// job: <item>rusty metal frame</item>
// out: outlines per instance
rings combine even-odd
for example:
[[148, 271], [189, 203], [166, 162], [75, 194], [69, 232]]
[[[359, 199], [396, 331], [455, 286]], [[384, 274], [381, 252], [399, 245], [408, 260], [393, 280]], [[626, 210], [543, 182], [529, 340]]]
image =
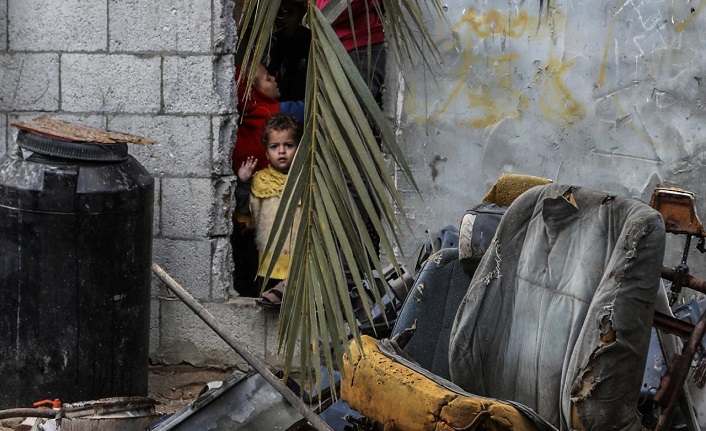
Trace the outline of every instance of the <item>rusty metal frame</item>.
[[[689, 268], [686, 262], [688, 255], [692, 236], [700, 238], [699, 250], [703, 252], [703, 241], [706, 236], [706, 232], [696, 212], [693, 193], [683, 189], [658, 185], [650, 198], [650, 206], [660, 212], [665, 223], [666, 231], [670, 233], [687, 235], [681, 263], [674, 268], [662, 267], [661, 278], [672, 281], [672, 297], [669, 304], [672, 305], [674, 299], [681, 291], [682, 287], [687, 287], [702, 293], [706, 293], [706, 282], [689, 274]], [[663, 378], [653, 401], [663, 406], [654, 431], [662, 431], [668, 428], [671, 415], [683, 390], [683, 386], [691, 366], [692, 360], [706, 333], [706, 313], [702, 314], [695, 325], [677, 319], [656, 311], [653, 326], [661, 331], [679, 336], [687, 341], [680, 352], [669, 359], [668, 372]]]

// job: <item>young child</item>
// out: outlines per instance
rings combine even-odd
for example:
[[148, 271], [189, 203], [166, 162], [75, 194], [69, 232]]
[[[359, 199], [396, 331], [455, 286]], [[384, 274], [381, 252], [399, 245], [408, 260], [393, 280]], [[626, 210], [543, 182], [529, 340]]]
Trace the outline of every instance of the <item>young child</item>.
[[[270, 75], [264, 65], [258, 64], [253, 83], [248, 96], [248, 91], [246, 79], [240, 80], [238, 84], [238, 111], [241, 117], [238, 125], [237, 138], [233, 155], [232, 166], [235, 173], [249, 157], [254, 157], [257, 163], [255, 171], [265, 168], [268, 164], [261, 142], [264, 124], [267, 119], [277, 113], [291, 114], [295, 117], [301, 130], [304, 120], [304, 101], [291, 101], [279, 102], [280, 90], [274, 77]], [[240, 75], [240, 68], [237, 69], [236, 78]]]
[[[235, 147], [232, 156], [233, 171], [237, 173], [244, 163], [255, 165], [248, 175], [265, 168], [269, 165], [262, 143], [262, 134], [265, 121], [276, 113], [289, 113], [296, 117], [300, 128], [303, 127], [304, 115], [304, 105], [302, 101], [294, 102], [279, 102], [280, 90], [274, 77], [268, 73], [264, 65], [258, 64], [251, 90], [248, 94], [247, 80], [243, 79], [238, 83], [238, 108], [241, 118], [239, 122]], [[258, 267], [256, 242], [248, 207], [248, 195], [243, 199], [236, 194], [236, 205], [241, 208], [234, 215], [234, 227], [231, 239], [234, 266], [233, 277], [235, 290], [242, 296], [255, 297], [259, 296], [260, 291], [254, 283]], [[237, 69], [236, 78], [240, 77], [240, 68]]]
[[[256, 241], [260, 259], [260, 263], [257, 275], [258, 281], [261, 287], [272, 257], [264, 254], [264, 248], [274, 224], [274, 218], [278, 209], [283, 189], [301, 137], [301, 130], [294, 116], [283, 114], [275, 114], [264, 123], [262, 142], [269, 165], [264, 169], [254, 173], [256, 162], [252, 156], [243, 162], [238, 170], [238, 185], [236, 193], [240, 199], [249, 192], [250, 211], [256, 231]], [[258, 300], [259, 305], [276, 308], [281, 306], [283, 296], [290, 265], [291, 251], [301, 215], [298, 209], [291, 230], [273, 269], [268, 285]]]

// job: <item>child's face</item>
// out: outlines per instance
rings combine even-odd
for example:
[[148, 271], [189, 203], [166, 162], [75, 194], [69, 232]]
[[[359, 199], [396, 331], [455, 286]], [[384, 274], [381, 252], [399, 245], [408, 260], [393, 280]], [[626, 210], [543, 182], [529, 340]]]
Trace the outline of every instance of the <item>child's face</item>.
[[278, 171], [287, 174], [290, 168], [299, 143], [295, 139], [292, 130], [273, 130], [268, 133], [266, 151], [267, 157], [272, 166]]
[[260, 64], [255, 75], [255, 86], [265, 94], [270, 97], [277, 100], [280, 96], [280, 91], [277, 84], [276, 80], [273, 76], [269, 74], [266, 68], [261, 64]]

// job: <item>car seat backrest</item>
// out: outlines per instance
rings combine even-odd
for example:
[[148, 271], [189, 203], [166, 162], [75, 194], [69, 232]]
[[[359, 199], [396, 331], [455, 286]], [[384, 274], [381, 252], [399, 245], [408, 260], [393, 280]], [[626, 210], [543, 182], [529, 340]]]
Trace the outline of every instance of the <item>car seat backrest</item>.
[[[423, 368], [449, 380], [448, 349], [449, 334], [459, 305], [471, 280], [472, 273], [467, 273], [458, 261], [458, 248], [445, 248], [430, 256], [423, 266], [400, 312], [392, 332], [393, 337], [416, 324], [416, 328], [412, 336], [404, 347], [404, 351]], [[479, 264], [475, 261], [473, 269]]]
[[533, 188], [522, 195], [512, 204], [503, 217], [493, 242], [481, 261], [458, 311], [450, 334], [449, 365], [451, 380], [468, 391], [479, 395], [519, 402], [533, 409], [542, 417], [560, 429], [604, 430], [609, 429], [640, 429], [637, 404], [647, 351], [664, 250], [664, 224], [659, 214], [644, 203], [582, 188], [551, 184]]

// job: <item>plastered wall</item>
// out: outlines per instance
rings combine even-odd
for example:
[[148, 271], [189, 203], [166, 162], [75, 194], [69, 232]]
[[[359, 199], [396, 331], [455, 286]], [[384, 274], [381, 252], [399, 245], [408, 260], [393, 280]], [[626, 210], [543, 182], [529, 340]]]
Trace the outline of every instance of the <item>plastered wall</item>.
[[[531, 174], [550, 178], [556, 182], [583, 186], [648, 200], [656, 183], [682, 186], [696, 192], [700, 214], [706, 215], [704, 124], [706, 20], [705, 1], [674, 2], [670, 1], [522, 0], [498, 1], [444, 0], [442, 21], [429, 12], [428, 21], [441, 54], [431, 72], [419, 67], [418, 62], [403, 61], [399, 71], [388, 76], [388, 106], [394, 106], [401, 141], [419, 183], [421, 198], [401, 183], [413, 228], [404, 249], [413, 250], [413, 245], [424, 239], [424, 232], [451, 224], [457, 226], [463, 212], [479, 201], [501, 173]], [[702, 256], [693, 256], [695, 266]]]

